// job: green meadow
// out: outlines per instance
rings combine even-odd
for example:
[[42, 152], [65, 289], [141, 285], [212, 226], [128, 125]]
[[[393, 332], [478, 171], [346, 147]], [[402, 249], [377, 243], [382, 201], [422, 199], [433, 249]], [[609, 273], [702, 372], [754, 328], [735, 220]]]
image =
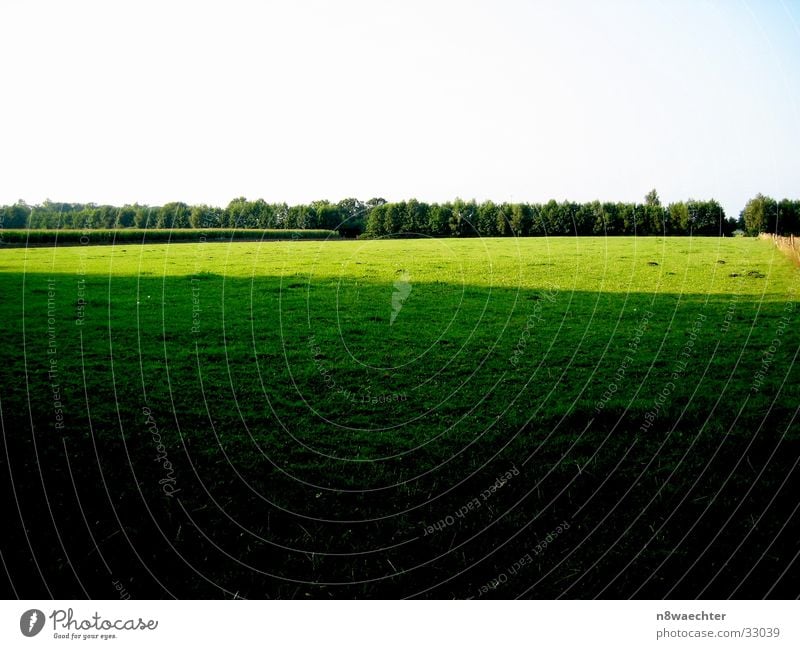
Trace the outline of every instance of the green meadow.
[[[795, 527], [790, 493], [799, 438], [796, 414], [800, 401], [798, 271], [770, 242], [746, 238], [543, 237], [539, 238], [220, 242], [25, 248], [0, 250], [0, 313], [7, 338], [0, 351], [8, 468], [40, 554], [49, 546], [65, 549], [38, 567], [43, 583], [58, 584], [62, 598], [121, 579], [136, 596], [361, 596], [532, 597], [645, 596], [764, 595], [787, 565], [770, 559]], [[752, 567], [755, 556], [764, 556], [758, 576], [735, 571], [739, 560]], [[512, 580], [497, 579], [524, 556], [532, 557]], [[99, 556], [110, 557], [101, 573], [93, 568]]]

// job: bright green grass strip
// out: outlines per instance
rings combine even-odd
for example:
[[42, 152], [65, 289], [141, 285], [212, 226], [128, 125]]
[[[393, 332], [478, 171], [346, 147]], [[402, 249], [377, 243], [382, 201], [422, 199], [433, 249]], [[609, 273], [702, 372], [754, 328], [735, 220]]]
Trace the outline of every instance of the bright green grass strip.
[[[208, 245], [198, 231], [180, 231], [193, 233], [195, 246], [117, 246], [100, 249], [74, 247], [57, 250], [45, 248], [7, 250], [0, 259], [0, 270], [24, 272], [74, 273], [78, 265], [85, 274], [116, 275], [178, 276], [201, 272], [233, 277], [301, 278], [306, 281], [392, 283], [402, 270], [412, 275], [412, 283], [440, 283], [481, 288], [532, 289], [558, 284], [561, 291], [636, 292], [717, 294], [784, 295], [797, 274], [776, 249], [761, 240], [738, 238], [665, 238], [595, 237], [398, 240], [372, 240], [325, 242], [274, 241]], [[764, 274], [766, 281], [752, 281]]]

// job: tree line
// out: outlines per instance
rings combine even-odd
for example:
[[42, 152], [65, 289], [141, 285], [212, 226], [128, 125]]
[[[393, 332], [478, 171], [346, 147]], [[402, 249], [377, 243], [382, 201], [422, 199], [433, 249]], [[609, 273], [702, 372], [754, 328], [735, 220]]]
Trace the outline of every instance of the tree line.
[[365, 231], [368, 236], [382, 236], [407, 232], [433, 236], [483, 236], [638, 235], [661, 234], [731, 235], [738, 226], [737, 220], [726, 218], [723, 208], [714, 200], [703, 201], [693, 200], [662, 206], [656, 192], [652, 191], [647, 195], [644, 203], [599, 202], [579, 203], [568, 201], [559, 202], [552, 200], [544, 204], [530, 203], [504, 203], [465, 201], [460, 199], [442, 204], [428, 204], [414, 200], [376, 205], [367, 215]]
[[0, 226], [5, 228], [57, 229], [177, 228], [313, 229], [337, 230], [344, 236], [378, 237], [392, 235], [455, 236], [655, 235], [696, 235], [729, 236], [739, 229], [753, 235], [761, 232], [800, 233], [800, 201], [776, 200], [759, 194], [748, 202], [738, 219], [727, 217], [717, 200], [691, 200], [662, 205], [656, 190], [651, 190], [642, 203], [550, 201], [546, 203], [503, 203], [456, 200], [443, 203], [427, 203], [414, 199], [396, 202], [375, 198], [365, 201], [350, 197], [335, 203], [325, 200], [290, 206], [285, 203], [268, 203], [261, 199], [251, 201], [241, 197], [232, 200], [225, 208], [173, 202], [161, 206], [133, 205], [117, 206], [46, 201], [32, 206], [23, 201], [0, 207]]
[[[363, 232], [366, 213], [375, 203], [369, 201], [365, 203], [356, 199], [345, 199], [335, 204], [325, 200], [291, 206], [284, 203], [268, 203], [262, 199], [251, 201], [241, 197], [233, 200], [224, 208], [207, 205], [191, 205], [181, 202], [171, 202], [161, 206], [150, 206], [137, 204], [121, 206], [55, 202], [49, 200], [39, 205], [28, 206], [24, 201], [0, 208], [0, 222], [3, 228], [60, 229], [107, 229], [130, 228], [180, 229], [184, 228], [203, 229], [225, 228], [306, 230], [311, 229], [341, 230], [346, 236]], [[378, 202], [383, 199], [372, 199]]]
[[747, 233], [753, 235], [761, 233], [773, 233], [781, 235], [792, 234], [800, 234], [800, 200], [783, 199], [779, 201], [759, 193], [756, 197], [749, 200], [742, 213], [743, 226]]

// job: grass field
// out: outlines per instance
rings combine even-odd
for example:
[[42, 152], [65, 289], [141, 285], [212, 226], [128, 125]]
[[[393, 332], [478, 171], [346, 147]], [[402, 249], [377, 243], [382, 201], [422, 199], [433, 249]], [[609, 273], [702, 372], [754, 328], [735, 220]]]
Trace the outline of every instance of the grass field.
[[800, 402], [798, 270], [768, 242], [750, 238], [583, 238], [290, 241], [22, 248], [0, 252], [0, 313], [7, 333], [0, 355], [6, 469], [16, 486], [4, 508], [14, 514], [2, 548], [6, 568], [30, 589], [19, 596], [116, 597], [114, 581], [136, 597], [186, 596], [298, 597], [409, 596], [463, 597], [796, 596], [798, 535], [796, 467], [800, 444], [796, 414]]

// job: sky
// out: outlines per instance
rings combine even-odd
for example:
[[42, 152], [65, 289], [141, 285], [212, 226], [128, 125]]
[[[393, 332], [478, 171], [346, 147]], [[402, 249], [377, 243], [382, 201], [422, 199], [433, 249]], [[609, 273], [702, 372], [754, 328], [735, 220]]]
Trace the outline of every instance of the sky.
[[0, 203], [56, 201], [159, 205], [171, 200], [224, 206], [235, 196], [293, 203], [350, 197], [444, 201], [456, 198], [502, 201], [592, 200], [639, 201], [654, 186], [664, 201], [716, 198], [733, 217], [756, 192], [800, 199], [800, 1], [676, 0], [585, 1], [462, 0], [221, 2], [0, 0]]

